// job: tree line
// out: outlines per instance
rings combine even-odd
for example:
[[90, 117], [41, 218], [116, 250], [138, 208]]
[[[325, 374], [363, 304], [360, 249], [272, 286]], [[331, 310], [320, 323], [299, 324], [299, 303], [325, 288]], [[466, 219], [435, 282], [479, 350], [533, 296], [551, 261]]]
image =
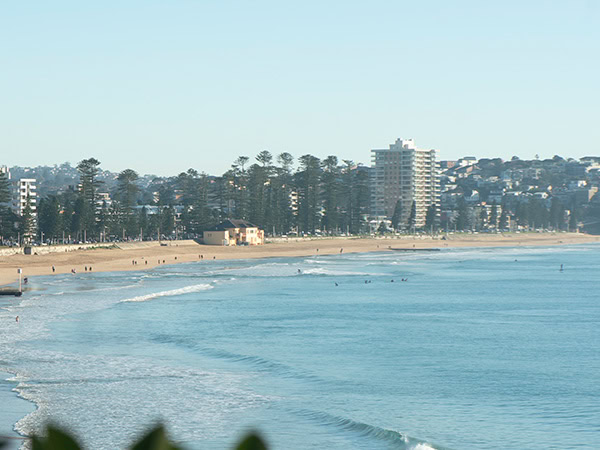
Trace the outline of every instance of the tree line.
[[[156, 178], [144, 190], [140, 187], [138, 174], [130, 168], [118, 173], [116, 188], [111, 192], [109, 201], [100, 196], [104, 186], [98, 179], [101, 162], [94, 158], [84, 159], [77, 165], [79, 185], [55, 195], [50, 195], [40, 200], [37, 206], [38, 238], [48, 241], [60, 242], [64, 239], [74, 241], [143, 238], [200, 237], [203, 231], [210, 229], [226, 218], [244, 219], [264, 229], [267, 234], [280, 235], [291, 232], [335, 234], [344, 233], [357, 234], [365, 231], [369, 204], [369, 174], [350, 160], [339, 161], [336, 155], [321, 159], [309, 154], [301, 156], [296, 162], [290, 153], [282, 153], [276, 156], [267, 151], [262, 151], [252, 160], [247, 156], [239, 156], [223, 175], [216, 177], [191, 169], [169, 178]], [[31, 220], [24, 214], [20, 222]]]
[[[142, 188], [138, 174], [131, 168], [116, 174], [116, 184], [106, 199], [102, 194], [106, 189], [98, 178], [101, 162], [94, 158], [84, 159], [76, 167], [79, 174], [79, 184], [39, 200], [37, 207], [37, 238], [44, 241], [96, 241], [116, 239], [190, 237], [197, 237], [226, 218], [244, 219], [264, 229], [267, 234], [278, 235], [289, 233], [358, 234], [368, 231], [367, 219], [370, 195], [368, 170], [350, 160], [339, 161], [333, 154], [323, 159], [307, 154], [295, 160], [288, 152], [275, 155], [263, 150], [252, 160], [247, 156], [238, 156], [225, 173], [217, 177], [192, 169], [173, 177], [157, 178]], [[506, 229], [510, 220], [522, 227], [576, 230], [580, 212], [572, 205], [567, 209], [558, 198], [552, 197], [549, 208], [544, 200], [534, 199], [512, 205], [499, 205], [492, 205], [491, 212], [481, 207], [478, 217], [462, 198], [458, 201], [453, 218], [440, 221], [435, 205], [428, 208], [425, 223], [426, 232], [441, 229], [472, 230], [490, 228]], [[23, 236], [34, 228], [32, 206], [27, 205], [21, 217], [15, 215], [10, 209], [10, 186], [5, 174], [0, 174], [0, 240], [15, 239], [17, 235]], [[402, 214], [402, 205], [399, 201], [391, 218], [392, 228], [416, 231], [414, 202], [408, 212]]]
[[532, 229], [550, 229], [558, 231], [576, 231], [581, 215], [573, 201], [568, 209], [559, 198], [552, 196], [549, 207], [546, 202], [537, 198], [533, 198], [510, 205], [505, 202], [500, 206], [493, 202], [489, 211], [484, 207], [479, 207], [479, 214], [474, 214], [474, 208], [469, 208], [463, 197], [459, 199], [457, 203], [453, 220], [447, 218], [441, 225], [443, 229], [463, 231], [489, 229], [507, 229], [510, 225]]

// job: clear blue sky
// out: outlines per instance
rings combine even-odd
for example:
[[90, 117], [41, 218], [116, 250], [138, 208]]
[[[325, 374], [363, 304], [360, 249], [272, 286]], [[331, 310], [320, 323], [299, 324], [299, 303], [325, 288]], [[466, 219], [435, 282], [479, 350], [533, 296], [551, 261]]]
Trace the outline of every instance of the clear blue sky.
[[119, 170], [130, 167], [142, 173], [175, 174], [190, 167], [216, 174], [224, 172], [238, 155], [252, 156], [264, 149], [277, 153], [328, 155], [369, 163], [369, 149], [385, 147], [399, 137], [414, 138], [419, 146], [438, 149], [443, 160], [468, 155], [487, 157], [580, 156], [600, 153], [600, 2], [596, 0], [544, 1], [333, 1], [107, 1], [56, 1], [4, 1], [0, 7], [0, 164], [17, 165], [52, 164], [95, 156], [106, 169]]

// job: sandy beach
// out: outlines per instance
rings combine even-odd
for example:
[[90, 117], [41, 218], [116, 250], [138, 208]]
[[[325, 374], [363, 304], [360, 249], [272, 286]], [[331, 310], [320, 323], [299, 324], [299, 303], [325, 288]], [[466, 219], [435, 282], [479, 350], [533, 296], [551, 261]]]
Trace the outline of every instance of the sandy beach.
[[171, 241], [166, 245], [153, 242], [121, 243], [112, 248], [99, 248], [43, 254], [0, 256], [0, 285], [14, 283], [18, 278], [17, 269], [22, 268], [24, 277], [43, 275], [71, 273], [74, 268], [78, 277], [85, 273], [85, 267], [91, 268], [93, 272], [140, 270], [151, 268], [164, 264], [173, 264], [204, 260], [241, 259], [339, 254], [342, 248], [344, 253], [387, 251], [391, 248], [417, 249], [430, 248], [530, 246], [563, 245], [596, 242], [600, 242], [600, 236], [595, 236], [576, 233], [524, 233], [522, 234], [463, 234], [447, 235], [445, 240], [440, 236], [433, 238], [427, 236], [396, 239], [388, 238], [343, 238], [293, 239], [271, 242], [261, 246], [249, 246], [227, 247], [200, 245], [193, 241]]

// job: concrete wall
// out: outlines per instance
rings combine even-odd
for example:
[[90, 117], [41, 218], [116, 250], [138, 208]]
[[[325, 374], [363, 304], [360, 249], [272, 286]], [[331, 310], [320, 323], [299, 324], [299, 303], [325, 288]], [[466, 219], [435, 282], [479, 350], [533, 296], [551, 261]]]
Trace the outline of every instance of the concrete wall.
[[[115, 247], [115, 243], [96, 243], [94, 244], [76, 244], [64, 245], [42, 246], [38, 246], [32, 247], [32, 254], [38, 254], [38, 255], [51, 253], [64, 252], [68, 252], [77, 250], [97, 248], [108, 248]], [[0, 248], [0, 256], [8, 256], [16, 254], [24, 254], [24, 247], [13, 247], [11, 248]]]

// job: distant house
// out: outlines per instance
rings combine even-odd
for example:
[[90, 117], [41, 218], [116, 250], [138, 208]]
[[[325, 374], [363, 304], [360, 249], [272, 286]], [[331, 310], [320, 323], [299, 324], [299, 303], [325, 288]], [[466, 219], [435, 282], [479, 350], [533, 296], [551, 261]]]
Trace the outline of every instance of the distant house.
[[260, 229], [256, 226], [244, 220], [227, 219], [215, 227], [215, 229], [203, 232], [203, 243], [209, 245], [223, 245], [227, 246], [246, 245], [264, 245], [264, 231]]

